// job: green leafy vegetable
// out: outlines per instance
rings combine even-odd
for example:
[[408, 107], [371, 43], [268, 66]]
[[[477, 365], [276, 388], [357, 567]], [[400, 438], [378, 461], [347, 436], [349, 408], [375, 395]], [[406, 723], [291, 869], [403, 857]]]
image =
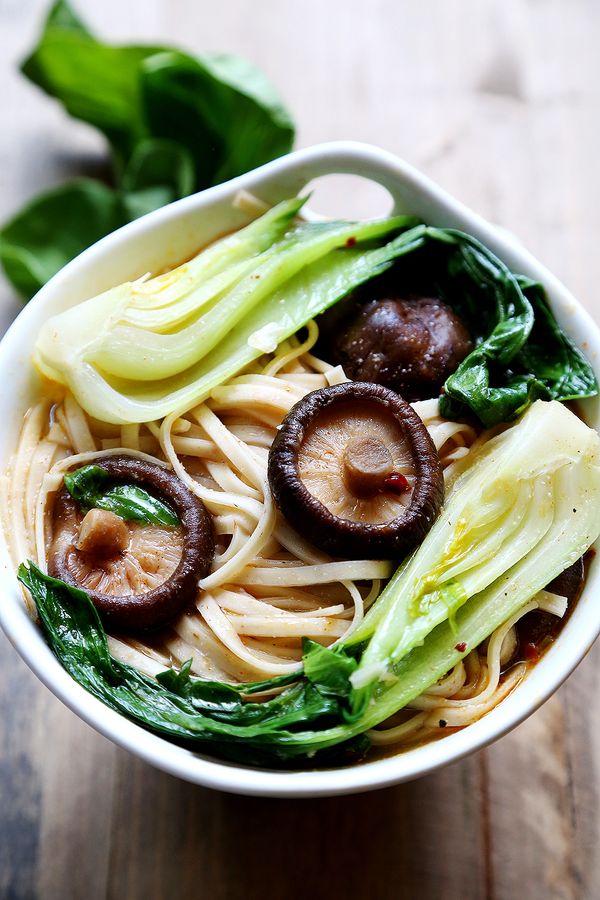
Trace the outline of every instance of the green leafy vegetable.
[[63, 104], [70, 114], [87, 122], [103, 132], [111, 143], [118, 163], [123, 168], [141, 141], [151, 137], [169, 140], [187, 151], [193, 164], [195, 189], [201, 189], [247, 171], [288, 151], [293, 143], [294, 127], [274, 88], [262, 73], [246, 60], [223, 54], [212, 54], [196, 57], [169, 48], [152, 46], [112, 46], [96, 39], [63, 0], [59, 0], [52, 8], [37, 46], [22, 66], [24, 74]]
[[70, 115], [88, 123], [103, 132], [110, 142], [118, 162], [121, 167], [131, 154], [137, 142], [149, 134], [145, 124], [140, 93], [140, 68], [145, 59], [163, 50], [159, 47], [113, 46], [97, 41], [81, 21], [65, 23], [65, 16], [73, 16], [69, 4], [59, 0], [52, 8], [37, 46], [22, 65], [23, 73], [46, 92], [60, 101]]
[[304, 674], [307, 679], [318, 687], [321, 693], [326, 696], [334, 696], [340, 698], [346, 698], [350, 696], [352, 690], [350, 677], [357, 667], [356, 660], [346, 654], [343, 648], [331, 649], [305, 638], [303, 642], [303, 652]]
[[[188, 672], [183, 669], [178, 680], [171, 679], [168, 687], [141, 674], [131, 667], [112, 658], [109, 653], [105, 634], [96, 609], [85, 592], [45, 575], [32, 562], [27, 569], [23, 564], [19, 569], [19, 578], [30, 592], [36, 604], [44, 633], [51, 647], [66, 669], [79, 684], [107, 705], [149, 729], [177, 740], [207, 743], [231, 758], [258, 760], [261, 749], [277, 759], [295, 755], [293, 751], [288, 755], [285, 748], [286, 737], [295, 735], [288, 728], [308, 722], [325, 724], [336, 718], [338, 703], [335, 698], [325, 696], [309, 681], [301, 680], [265, 703], [244, 702], [240, 697], [240, 690], [225, 684], [188, 679]], [[276, 686], [282, 680], [274, 679]]]
[[[36, 343], [35, 362], [44, 374], [67, 385], [87, 412], [102, 420], [118, 423], [151, 421], [203, 401], [210, 391], [352, 291], [396, 263], [395, 280], [440, 294], [467, 323], [477, 345], [447, 381], [439, 404], [443, 415], [453, 418], [475, 413], [487, 427], [516, 417], [537, 398], [566, 400], [597, 394], [597, 382], [590, 364], [559, 327], [546, 303], [543, 287], [510, 272], [500, 260], [473, 238], [454, 230], [427, 227], [406, 216], [366, 223], [332, 222], [289, 226], [301, 203], [295, 199], [279, 205], [242, 231], [212, 245], [188, 264], [143, 284], [124, 284], [47, 321]], [[164, 290], [165, 277], [169, 278], [169, 291]]]
[[176, 141], [188, 149], [196, 165], [198, 189], [230, 179], [288, 152], [293, 143], [294, 131], [292, 122], [279, 97], [263, 73], [245, 59], [222, 54], [195, 57], [179, 52], [168, 52], [148, 58], [143, 67], [141, 85], [145, 119], [152, 134]]
[[188, 659], [181, 667], [180, 670], [168, 669], [157, 674], [156, 678], [159, 683], [173, 692], [185, 697], [193, 698], [197, 694], [202, 697], [203, 692], [210, 689], [219, 690], [225, 686], [227, 692], [232, 691], [239, 695], [251, 695], [290, 685], [298, 680], [298, 673], [289, 673], [258, 682], [222, 685], [222, 683], [201, 680], [194, 678], [190, 675], [192, 659]]
[[564, 400], [575, 399], [595, 395], [598, 390], [598, 384], [592, 367], [581, 351], [560, 328], [549, 307], [543, 286], [519, 275], [518, 279], [521, 289], [534, 309], [534, 324], [528, 339], [518, 355], [517, 363], [523, 370], [533, 372], [537, 379], [545, 385], [551, 399]]
[[[98, 614], [86, 593], [42, 574], [33, 564], [19, 567], [19, 577], [35, 601], [46, 639], [65, 668], [79, 684], [108, 706], [156, 733], [175, 740], [204, 745], [217, 755], [248, 764], [273, 764], [307, 760], [312, 764], [339, 764], [364, 752], [368, 743], [364, 733], [384, 721], [445, 675], [463, 656], [517, 612], [551, 580], [585, 552], [600, 532], [600, 439], [596, 433], [558, 403], [537, 402], [517, 424], [478, 451], [478, 460], [455, 484], [443, 517], [425, 539], [420, 550], [400, 568], [359, 629], [341, 646], [329, 650], [309, 640], [303, 643], [303, 672], [253, 684], [234, 686], [191, 677], [189, 661], [179, 672], [168, 670], [154, 680], [111, 658]], [[456, 603], [454, 628], [449, 620], [452, 595], [441, 590], [451, 582], [462, 584], [463, 592]], [[281, 692], [261, 703], [246, 697], [275, 687]]]
[[535, 399], [572, 399], [595, 395], [599, 389], [593, 370], [583, 355], [560, 329], [548, 307], [542, 286], [512, 272], [493, 253], [472, 237], [456, 230], [427, 227], [420, 239], [396, 266], [396, 281], [418, 291], [431, 291], [453, 307], [470, 330], [476, 345], [473, 350], [446, 381], [440, 401], [440, 410], [445, 417], [456, 418], [472, 413], [487, 427], [513, 419], [523, 412]]
[[109, 473], [99, 465], [87, 465], [64, 475], [64, 484], [71, 496], [85, 509], [98, 508], [112, 512], [126, 521], [133, 521], [145, 524], [160, 524], [175, 527], [181, 523], [172, 507], [136, 485], [128, 484], [119, 484], [109, 487], [111, 480]]
[[65, 264], [93, 243], [127, 221], [117, 194], [111, 188], [90, 179], [79, 179], [40, 195], [26, 206], [0, 230], [0, 260], [8, 278], [24, 297], [31, 297]]
[[91, 181], [72, 181], [36, 198], [0, 230], [0, 260], [11, 283], [27, 299], [63, 265], [96, 240], [129, 221], [167, 203], [251, 169], [289, 151], [294, 139], [294, 125], [272, 85], [255, 66], [235, 56], [209, 54], [198, 58], [160, 46], [113, 46], [97, 40], [64, 0], [57, 0], [50, 10], [37, 46], [21, 66], [24, 74], [47, 93], [61, 102], [69, 114], [102, 131], [111, 146], [114, 165], [114, 188]]
[[122, 202], [127, 219], [136, 218], [193, 192], [195, 183], [194, 165], [193, 160], [186, 148], [173, 141], [149, 138], [138, 143], [131, 156], [122, 178]]

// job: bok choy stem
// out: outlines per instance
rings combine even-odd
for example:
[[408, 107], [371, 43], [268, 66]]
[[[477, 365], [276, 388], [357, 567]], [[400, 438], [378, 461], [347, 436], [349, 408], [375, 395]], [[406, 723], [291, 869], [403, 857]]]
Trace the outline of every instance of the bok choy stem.
[[[387, 593], [394, 594], [384, 617], [380, 620], [352, 678], [355, 689], [355, 710], [367, 704], [376, 683], [389, 677], [395, 666], [441, 622], [449, 620], [451, 628], [456, 631], [457, 610], [471, 597], [482, 591], [538, 547], [551, 527], [556, 513], [553, 480], [564, 466], [584, 452], [591, 458], [597, 452], [598, 436], [558, 402], [536, 402], [516, 425], [484, 444], [479, 454], [475, 452], [468, 468], [454, 486], [439, 518], [406, 567], [400, 584], [391, 583], [380, 598], [387, 604]], [[368, 615], [361, 631], [368, 632]]]
[[202, 401], [212, 388], [279, 343], [313, 318], [396, 261], [395, 282], [420, 283], [451, 306], [472, 334], [475, 346], [445, 382], [439, 409], [448, 419], [474, 413], [487, 427], [513, 419], [539, 398], [560, 400], [591, 396], [599, 390], [593, 369], [573, 342], [562, 332], [547, 305], [542, 286], [511, 272], [502, 261], [474, 238], [455, 230], [419, 225], [413, 217], [398, 217], [367, 223], [330, 222], [304, 223], [288, 228], [302, 201], [295, 199], [279, 205], [246, 228], [211, 245], [193, 261], [157, 278], [119, 286], [47, 321], [37, 341], [34, 359], [41, 373], [71, 388], [81, 406], [93, 417], [116, 424], [153, 421]]
[[[332, 251], [313, 262], [304, 266], [233, 326], [221, 342], [196, 363], [183, 372], [166, 379], [148, 380], [138, 377], [138, 381], [106, 376], [84, 358], [86, 348], [81, 349], [82, 338], [76, 334], [79, 306], [48, 321], [37, 342], [34, 361], [45, 375], [67, 384], [88, 413], [107, 422], [126, 423], [152, 421], [172, 413], [178, 413], [205, 399], [211, 389], [236, 373], [265, 352], [263, 342], [255, 338], [265, 330], [272, 330], [275, 346], [349, 292], [387, 269], [396, 258], [408, 252], [423, 239], [424, 226], [414, 227], [414, 219], [406, 217], [355, 226], [353, 236], [370, 236], [366, 248], [354, 246]], [[84, 303], [86, 315], [97, 317], [93, 324], [96, 336], [106, 327], [106, 311], [101, 297]], [[384, 245], [371, 248], [370, 240], [380, 228], [392, 234], [407, 229]], [[121, 318], [128, 302], [126, 296], [116, 315]], [[149, 371], [158, 357], [153, 357], [148, 363]], [[71, 345], [71, 349], [60, 350], [64, 342]]]
[[266, 254], [266, 258], [253, 268], [209, 309], [193, 322], [169, 334], [156, 334], [141, 327], [136, 328], [118, 324], [87, 349], [85, 359], [102, 370], [122, 378], [165, 379], [188, 369], [203, 358], [251, 311], [302, 269], [336, 249], [344, 246], [350, 237], [357, 243], [387, 236], [404, 225], [405, 219], [400, 218], [364, 224], [331, 223], [314, 226], [298, 226], [277, 247], [275, 252]]
[[295, 198], [281, 203], [250, 224], [204, 249], [196, 257], [173, 270], [150, 279], [123, 283], [48, 320], [41, 330], [34, 353], [34, 361], [43, 374], [59, 382], [63, 381], [63, 372], [77, 366], [133, 309], [138, 313], [145, 307], [151, 319], [157, 315], [150, 311], [162, 307], [180, 307], [181, 302], [202, 304], [227, 287], [237, 264], [243, 261], [250, 266], [257, 256], [267, 250], [284, 234], [304, 203], [303, 199]]

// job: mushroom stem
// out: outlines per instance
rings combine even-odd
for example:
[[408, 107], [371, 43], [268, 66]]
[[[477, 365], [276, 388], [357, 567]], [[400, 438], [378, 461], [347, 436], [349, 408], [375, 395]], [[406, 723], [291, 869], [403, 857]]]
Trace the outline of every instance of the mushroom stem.
[[343, 456], [343, 472], [344, 480], [349, 490], [357, 497], [367, 497], [378, 493], [384, 486], [385, 479], [393, 472], [393, 458], [388, 448], [381, 440], [371, 437], [351, 440], [346, 446]]
[[93, 508], [85, 516], [80, 526], [78, 538], [75, 545], [78, 550], [97, 557], [106, 558], [120, 554], [127, 549], [129, 542], [129, 529], [123, 520], [112, 512], [100, 509]]

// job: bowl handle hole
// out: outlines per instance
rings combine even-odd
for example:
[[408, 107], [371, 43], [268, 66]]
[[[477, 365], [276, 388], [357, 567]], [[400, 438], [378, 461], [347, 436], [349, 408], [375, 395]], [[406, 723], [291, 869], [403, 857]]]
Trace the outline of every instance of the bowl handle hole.
[[368, 177], [349, 174], [329, 174], [313, 178], [301, 191], [302, 196], [311, 195], [303, 214], [309, 219], [332, 218], [338, 219], [363, 220], [390, 216], [394, 206], [394, 198], [385, 187]]

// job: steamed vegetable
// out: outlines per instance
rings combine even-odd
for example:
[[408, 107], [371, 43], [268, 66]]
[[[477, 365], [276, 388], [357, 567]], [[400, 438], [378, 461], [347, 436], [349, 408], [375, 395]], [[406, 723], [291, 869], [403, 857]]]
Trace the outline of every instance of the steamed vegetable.
[[291, 150], [295, 127], [274, 88], [257, 68], [241, 58], [222, 54], [206, 54], [198, 58], [169, 48], [149, 46], [112, 46], [95, 38], [65, 0], [57, 0], [50, 10], [37, 46], [21, 66], [24, 74], [47, 93], [61, 102], [69, 114], [102, 131], [112, 151], [114, 189], [92, 179], [77, 179], [38, 196], [0, 230], [0, 260], [10, 281], [25, 298], [29, 298], [63, 265], [105, 234], [141, 215], [177, 199], [250, 170]]
[[440, 400], [440, 411], [446, 418], [456, 418], [473, 412], [486, 427], [515, 418], [537, 398], [564, 400], [591, 396], [597, 394], [598, 386], [592, 367], [572, 341], [561, 331], [548, 307], [542, 286], [509, 270], [507, 266], [477, 240], [459, 231], [429, 227], [423, 237], [423, 243], [398, 267], [397, 278], [429, 287], [456, 311], [477, 343], [475, 347], [446, 381]]
[[[441, 515], [398, 579], [393, 579], [380, 596], [378, 604], [352, 637], [351, 642], [371, 639], [351, 680], [356, 689], [355, 705], [366, 705], [376, 682], [389, 676], [395, 666], [439, 624], [447, 620], [453, 625], [458, 610], [470, 598], [483, 591], [537, 548], [551, 529], [564, 491], [561, 486], [570, 460], [577, 460], [577, 453], [587, 453], [590, 464], [597, 450], [595, 434], [557, 402], [546, 404], [537, 402], [527, 413], [518, 427], [509, 429], [484, 445], [455, 485]], [[546, 556], [546, 584], [565, 567], [554, 569], [550, 547]], [[571, 462], [572, 476], [587, 478], [586, 468]], [[579, 511], [574, 502], [569, 518], [579, 517]], [[585, 482], [578, 488], [583, 494]]]
[[144, 422], [179, 412], [206, 398], [213, 388], [294, 333], [314, 317], [395, 264], [392, 276], [396, 283], [429, 287], [458, 312], [476, 339], [476, 346], [446, 380], [439, 406], [444, 416], [457, 418], [473, 412], [487, 427], [516, 417], [537, 398], [566, 400], [596, 394], [597, 382], [589, 362], [560, 329], [547, 306], [542, 287], [510, 272], [492, 253], [470, 237], [454, 230], [427, 227], [406, 216], [364, 223], [338, 222], [291, 224], [303, 201], [295, 199], [280, 204], [244, 229], [210, 246], [187, 264], [157, 278], [120, 285], [49, 320], [39, 334], [34, 359], [43, 374], [67, 385], [87, 412], [104, 421], [119, 423]]
[[[239, 695], [287, 683], [291, 680], [288, 676], [258, 685], [235, 686], [189, 678], [189, 663], [177, 674], [169, 670], [153, 680], [110, 656], [103, 627], [96, 609], [84, 591], [47, 576], [30, 563], [28, 568], [20, 566], [19, 578], [30, 591], [36, 604], [45, 636], [53, 650], [71, 676], [89, 692], [112, 708], [151, 730], [175, 739], [215, 744], [217, 752], [249, 761], [256, 759], [260, 748], [284, 757], [286, 753], [279, 753], [278, 744], [290, 726], [340, 717], [341, 711], [336, 695], [329, 697], [308, 679], [295, 684], [267, 703], [244, 702]], [[228, 750], [228, 741], [234, 745]]]
[[174, 510], [166, 503], [153, 496], [136, 484], [119, 484], [110, 486], [111, 480], [110, 474], [102, 467], [95, 465], [87, 465], [64, 475], [64, 484], [72, 498], [77, 501], [83, 510], [95, 508], [111, 512], [126, 521], [133, 521], [145, 524], [159, 524], [174, 527], [180, 524], [179, 518]]
[[215, 301], [199, 315], [166, 333], [157, 334], [140, 326], [115, 323], [85, 348], [85, 360], [109, 375], [132, 380], [162, 380], [185, 371], [207, 355], [243, 318], [298, 272], [332, 251], [344, 246], [349, 238], [366, 241], [388, 234], [405, 223], [403, 219], [357, 225], [354, 223], [335, 223], [313, 226], [299, 225], [282, 240], [273, 253], [267, 252], [256, 259], [253, 267], [225, 292], [214, 297]]
[[[180, 672], [166, 671], [155, 681], [110, 657], [99, 617], [87, 594], [48, 577], [32, 564], [18, 574], [35, 599], [45, 636], [63, 665], [82, 686], [107, 705], [157, 733], [176, 739], [210, 744], [216, 754], [248, 763], [269, 763], [303, 757], [325, 762], [322, 751], [333, 748], [327, 762], [344, 762], [346, 753], [364, 750], [360, 735], [388, 718], [433, 684], [587, 550], [600, 533], [600, 438], [562, 405], [538, 401], [513, 427], [478, 451], [475, 463], [455, 484], [443, 516], [411, 560], [402, 566], [361, 626], [343, 645], [332, 650], [304, 641], [304, 671], [292, 685], [289, 676], [254, 685], [231, 686], [190, 677], [188, 664]], [[284, 688], [276, 697], [260, 704], [243, 698], [269, 686]]]
[[[400, 217], [362, 223], [335, 222], [295, 225], [275, 242], [275, 224], [282, 232], [302, 203], [296, 199], [280, 204], [253, 224], [200, 253], [190, 264], [145, 283], [127, 283], [46, 321], [36, 344], [34, 362], [45, 375], [69, 386], [85, 410], [106, 422], [146, 422], [187, 408], [205, 398], [211, 389], [296, 331], [347, 292], [390, 266], [393, 259], [408, 251], [414, 238], [414, 218]], [[255, 249], [259, 235], [274, 243], [260, 254]], [[385, 240], [399, 234], [397, 238], [379, 247]], [[250, 247], [248, 232], [256, 236]]]

